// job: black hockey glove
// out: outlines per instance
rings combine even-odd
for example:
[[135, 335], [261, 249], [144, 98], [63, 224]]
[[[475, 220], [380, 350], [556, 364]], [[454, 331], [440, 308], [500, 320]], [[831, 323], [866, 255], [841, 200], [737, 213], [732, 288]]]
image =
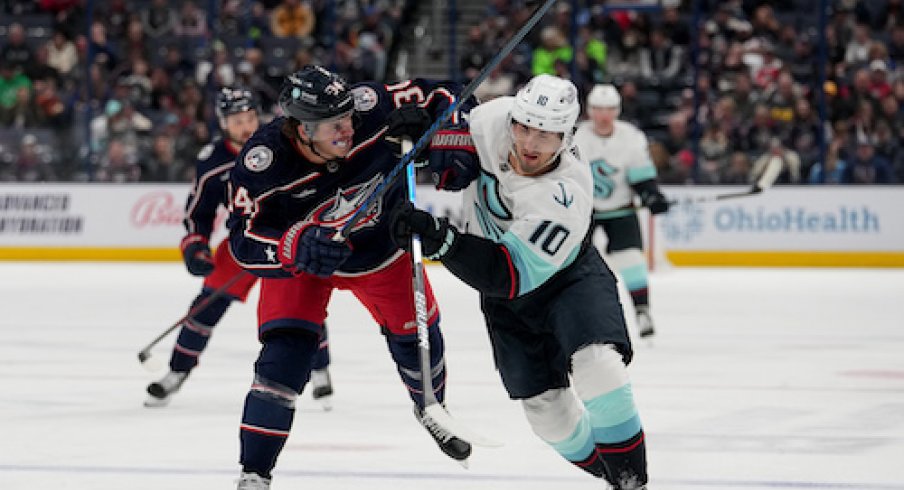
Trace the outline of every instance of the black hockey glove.
[[397, 246], [409, 252], [412, 234], [418, 234], [421, 240], [422, 250], [425, 257], [434, 260], [440, 260], [451, 248], [457, 236], [455, 228], [451, 226], [446, 218], [437, 219], [429, 213], [418, 209], [407, 202], [395, 209], [391, 217], [390, 228], [392, 237]]
[[464, 189], [478, 176], [480, 165], [477, 152], [470, 135], [467, 129], [448, 129], [439, 131], [432, 137], [429, 147], [429, 160], [428, 167], [436, 189], [443, 190], [458, 191]]
[[214, 271], [214, 264], [208, 242], [207, 238], [199, 234], [189, 234], [182, 239], [180, 246], [184, 262], [189, 273], [195, 276], [208, 276]]
[[295, 275], [305, 273], [323, 277], [331, 276], [352, 254], [352, 249], [347, 240], [337, 241], [333, 239], [335, 231], [327, 227], [317, 226], [307, 222], [299, 222], [288, 229], [280, 240], [278, 257], [283, 268]]
[[643, 206], [649, 208], [650, 212], [654, 215], [667, 212], [671, 204], [667, 199], [660, 191], [654, 180], [650, 179], [639, 182], [633, 185], [634, 190], [638, 193]]
[[427, 111], [416, 104], [404, 104], [389, 114], [386, 119], [387, 129], [386, 136], [396, 137], [400, 138], [405, 136], [410, 137], [413, 141], [417, 141], [432, 124], [432, 120]]

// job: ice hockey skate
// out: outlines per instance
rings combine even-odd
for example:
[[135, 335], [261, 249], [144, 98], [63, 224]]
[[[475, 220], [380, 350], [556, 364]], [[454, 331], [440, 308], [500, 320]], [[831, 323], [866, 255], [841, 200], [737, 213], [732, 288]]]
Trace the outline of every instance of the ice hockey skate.
[[322, 369], [318, 370], [312, 370], [310, 380], [313, 387], [312, 393], [314, 400], [319, 402], [325, 411], [329, 411], [332, 410], [332, 399], [333, 391], [330, 374], [327, 369]]
[[237, 490], [269, 490], [271, 480], [263, 477], [255, 473], [246, 472], [242, 472], [237, 485]]
[[463, 440], [456, 437], [439, 425], [425, 412], [415, 404], [414, 409], [415, 416], [433, 438], [441, 450], [449, 457], [456, 460], [466, 468], [468, 467], [467, 459], [471, 453], [471, 444]]
[[171, 398], [180, 388], [188, 376], [189, 372], [179, 372], [171, 371], [160, 380], [149, 384], [147, 388], [148, 397], [144, 403], [144, 407], [154, 408], [167, 406]]
[[652, 337], [655, 333], [654, 323], [649, 313], [649, 310], [647, 306], [636, 306], [636, 312], [637, 326], [640, 337], [645, 338]]

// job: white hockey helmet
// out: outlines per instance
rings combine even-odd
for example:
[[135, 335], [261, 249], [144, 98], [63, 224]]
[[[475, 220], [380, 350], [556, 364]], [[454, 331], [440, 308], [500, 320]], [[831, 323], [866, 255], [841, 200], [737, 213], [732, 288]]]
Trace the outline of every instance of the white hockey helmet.
[[545, 74], [541, 74], [531, 79], [525, 87], [517, 92], [511, 112], [512, 119], [526, 126], [546, 131], [562, 133], [569, 137], [572, 133], [580, 112], [580, 106], [577, 89], [571, 81]]
[[604, 108], [614, 108], [620, 111], [621, 101], [621, 97], [618, 91], [613, 85], [607, 84], [598, 84], [592, 89], [587, 98], [587, 104], [589, 108], [597, 107]]

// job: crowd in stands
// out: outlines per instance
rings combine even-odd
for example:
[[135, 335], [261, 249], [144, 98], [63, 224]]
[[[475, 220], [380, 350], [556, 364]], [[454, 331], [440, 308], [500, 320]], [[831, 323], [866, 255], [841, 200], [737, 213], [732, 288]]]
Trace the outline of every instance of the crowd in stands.
[[376, 0], [370, 3], [352, 0], [220, 0], [217, 15], [209, 15], [210, 2], [195, 0], [114, 0], [93, 3], [95, 9], [88, 13], [85, 0], [0, 0], [0, 181], [191, 181], [196, 154], [218, 129], [213, 112], [213, 95], [218, 87], [237, 84], [252, 88], [259, 95], [265, 114], [272, 115], [284, 75], [316, 60], [334, 67], [352, 81], [385, 78], [389, 47], [397, 35], [406, 0]]
[[[547, 24], [514, 53], [480, 90], [484, 98], [508, 94], [534, 74], [549, 73], [572, 79], [584, 95], [597, 83], [615, 83], [623, 97], [622, 118], [643, 128], [651, 140], [651, 154], [663, 183], [734, 184], [750, 183], [769, 158], [777, 155], [785, 165], [779, 183], [904, 183], [904, 3], [900, 0], [829, 0], [824, 57], [820, 55], [819, 0], [700, 0], [700, 29], [693, 29], [691, 2], [662, 0], [663, 10], [607, 10], [600, 1], [572, 14], [570, 2], [560, 2]], [[471, 28], [461, 67], [467, 76], [474, 76], [532, 11], [520, 1], [491, 0], [486, 20]], [[819, 59], [826, 59], [824, 77], [819, 78]], [[644, 2], [618, 1], [619, 5]]]
[[[777, 155], [785, 164], [779, 183], [904, 183], [904, 0], [831, 0], [824, 38], [818, 30], [818, 0], [699, 0], [701, 29], [694, 29], [691, 1], [661, 0], [662, 10], [610, 10], [602, 0], [581, 2], [581, 11], [572, 13], [571, 2], [561, 2], [479, 89], [482, 99], [511, 94], [534, 74], [551, 73], [572, 79], [585, 95], [595, 83], [614, 83], [623, 95], [622, 118], [638, 125], [649, 135], [652, 156], [662, 183], [748, 184], [767, 159]], [[0, 180], [179, 181], [191, 180], [195, 154], [217, 129], [211, 103], [215, 88], [239, 83], [256, 91], [266, 112], [272, 113], [283, 75], [313, 61], [329, 64], [351, 81], [387, 79], [389, 54], [412, 2], [403, 0], [220, 0], [217, 15], [209, 15], [196, 0], [112, 0], [98, 3], [87, 32], [72, 29], [87, 22], [83, 0], [0, 0], [0, 33]], [[484, 20], [469, 29], [461, 63], [462, 78], [473, 77], [533, 12], [522, 0], [490, 0]], [[827, 60], [820, 77], [819, 59]]]

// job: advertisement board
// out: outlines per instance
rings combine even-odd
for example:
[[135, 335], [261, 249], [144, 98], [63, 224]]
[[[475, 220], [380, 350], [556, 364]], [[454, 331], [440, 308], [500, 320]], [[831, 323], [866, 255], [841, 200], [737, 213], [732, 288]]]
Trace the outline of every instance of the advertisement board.
[[[654, 232], [648, 237], [672, 265], [715, 266], [904, 266], [904, 187], [775, 187], [760, 195], [719, 201], [697, 202], [702, 197], [737, 192], [739, 188], [668, 186], [663, 191], [677, 202], [668, 213], [654, 218]], [[190, 188], [188, 184], [42, 184], [36, 185], [0, 184], [0, 260], [179, 260], [178, 243], [184, 234], [183, 209]], [[430, 185], [418, 188], [418, 205], [457, 224], [460, 218], [460, 193], [436, 192]], [[220, 210], [212, 243], [224, 237], [225, 211]]]

